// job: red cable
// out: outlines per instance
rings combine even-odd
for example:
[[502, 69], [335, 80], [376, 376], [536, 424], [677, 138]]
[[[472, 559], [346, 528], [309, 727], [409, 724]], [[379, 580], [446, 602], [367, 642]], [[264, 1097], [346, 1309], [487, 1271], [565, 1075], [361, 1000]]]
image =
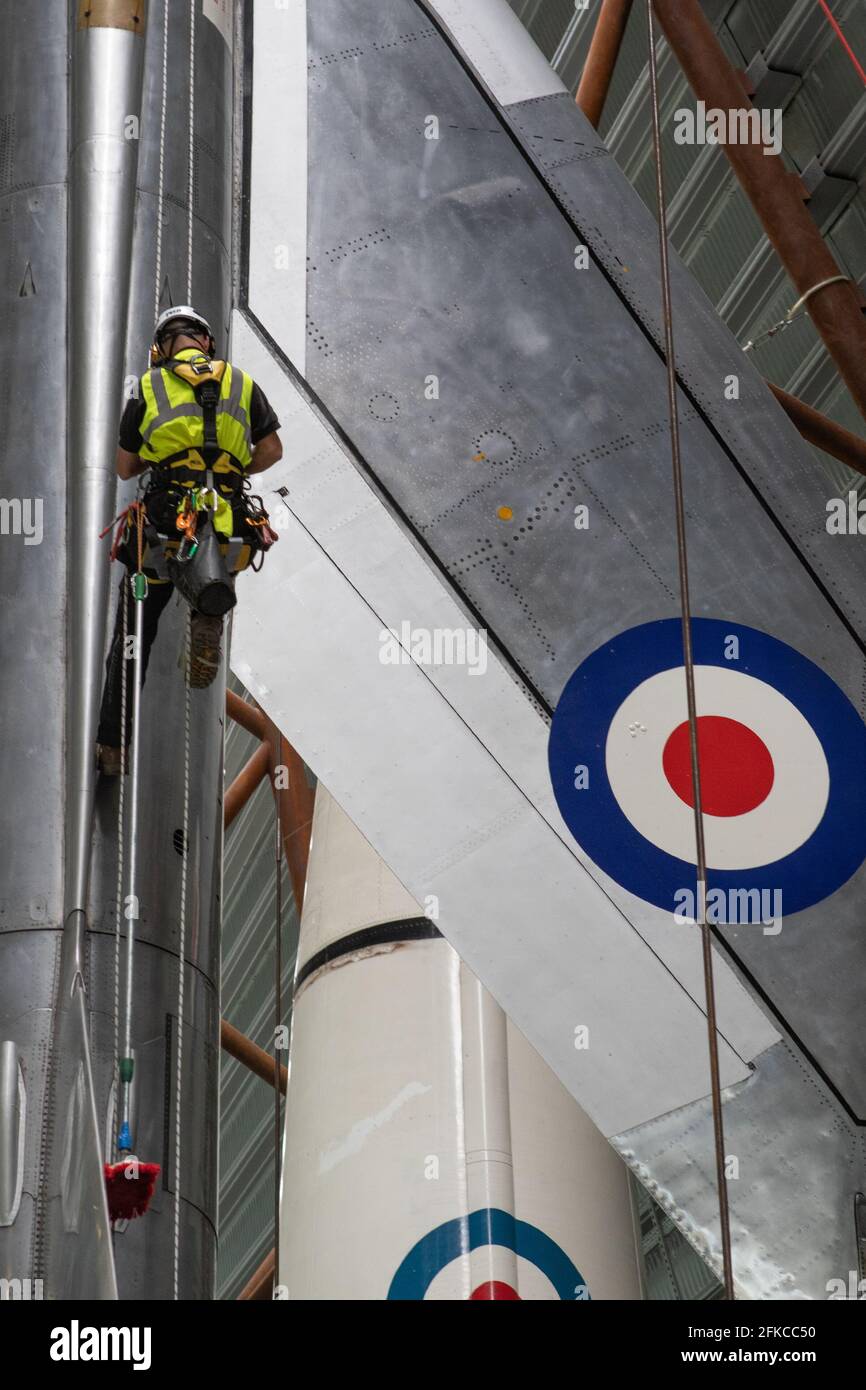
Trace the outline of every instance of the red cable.
[[824, 12], [850, 58], [862, 81], [866, 84], [866, 74], [852, 48], [848, 42], [839, 23], [833, 15], [826, 0], [818, 0], [819, 5]]

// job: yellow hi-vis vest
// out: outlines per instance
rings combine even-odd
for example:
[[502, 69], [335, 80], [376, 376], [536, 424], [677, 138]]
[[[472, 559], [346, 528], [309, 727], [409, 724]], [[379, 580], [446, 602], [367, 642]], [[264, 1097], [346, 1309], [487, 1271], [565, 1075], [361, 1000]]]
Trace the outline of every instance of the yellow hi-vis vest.
[[209, 380], [217, 381], [221, 389], [216, 411], [217, 444], [221, 452], [211, 465], [215, 483], [225, 494], [235, 490], [252, 458], [251, 415], [252, 378], [231, 363], [209, 360], [199, 349], [187, 348], [178, 352], [172, 360], [173, 366], [155, 367], [144, 374], [140, 384], [145, 407], [140, 427], [142, 439], [139, 456], [148, 463], [170, 468], [172, 480], [189, 487], [205, 484], [207, 465], [202, 451], [204, 446], [204, 415], [193, 386]]

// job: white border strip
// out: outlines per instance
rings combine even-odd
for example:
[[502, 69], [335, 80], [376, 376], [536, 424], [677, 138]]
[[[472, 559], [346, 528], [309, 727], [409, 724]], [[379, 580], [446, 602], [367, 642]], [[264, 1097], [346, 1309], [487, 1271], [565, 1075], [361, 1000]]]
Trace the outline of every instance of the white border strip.
[[264, 321], [281, 323], [282, 349], [303, 374], [305, 368], [306, 326], [308, 124], [307, 57], [307, 0], [293, 0], [289, 8], [278, 8], [272, 1], [253, 5], [253, 52], [249, 251], [249, 301], [252, 311]]
[[502, 106], [549, 95], [560, 94], [567, 90], [510, 6], [503, 0], [428, 0], [430, 9], [435, 12], [455, 43]]

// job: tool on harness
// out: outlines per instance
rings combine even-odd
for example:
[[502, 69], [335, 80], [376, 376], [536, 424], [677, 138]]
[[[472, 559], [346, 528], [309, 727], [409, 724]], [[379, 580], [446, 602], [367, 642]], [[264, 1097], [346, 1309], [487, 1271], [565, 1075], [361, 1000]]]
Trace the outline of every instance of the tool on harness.
[[209, 511], [199, 513], [195, 550], [183, 557], [181, 553], [167, 559], [167, 569], [174, 585], [193, 609], [207, 617], [221, 617], [237, 604], [233, 583], [229, 574]]
[[198, 542], [196, 538], [197, 522], [197, 489], [192, 494], [185, 497], [177, 516], [175, 525], [178, 531], [183, 532], [183, 538], [177, 552], [178, 561], [192, 559], [198, 548]]
[[[250, 493], [243, 493], [241, 501], [244, 511], [244, 519], [247, 526], [253, 528], [257, 541], [258, 548], [264, 551], [269, 549], [279, 538], [278, 533], [271, 527], [269, 514], [265, 508], [261, 497]], [[248, 479], [245, 486], [249, 486]]]

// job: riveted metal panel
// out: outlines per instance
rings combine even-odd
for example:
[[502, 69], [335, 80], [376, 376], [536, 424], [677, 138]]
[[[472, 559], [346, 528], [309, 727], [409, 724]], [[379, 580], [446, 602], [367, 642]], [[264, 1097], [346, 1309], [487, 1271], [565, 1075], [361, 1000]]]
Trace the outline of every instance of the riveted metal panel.
[[[500, 109], [468, 63], [424, 28], [436, 7], [399, 0], [369, 8], [327, 0], [311, 13], [310, 164], [339, 180], [340, 200], [314, 175], [309, 184], [308, 377], [374, 485], [443, 580], [490, 631], [544, 714], [581, 658], [623, 627], [677, 612], [655, 224], [565, 94]], [[695, 613], [743, 620], [778, 635], [822, 666], [863, 712], [863, 558], [855, 538], [827, 537], [824, 483], [806, 449], [708, 303], [677, 264], [675, 300]], [[736, 1143], [748, 1162], [750, 1183], [737, 1236], [737, 1276], [743, 1287], [821, 1296], [822, 1280], [851, 1261], [852, 1195], [862, 1183], [862, 1152], [853, 1116], [863, 1104], [857, 1000], [843, 963], [862, 959], [861, 872], [828, 903], [786, 921], [782, 949], [761, 936], [733, 941], [747, 982], [759, 982], [799, 1035], [772, 1049], [750, 1053], [756, 1074], [725, 1098]], [[365, 531], [364, 507], [326, 526], [313, 488], [285, 469], [296, 546], [307, 545], [293, 518], [313, 533], [331, 563], [345, 567], [378, 618], [388, 609], [374, 574], [352, 554], [352, 527]], [[677, 1198], [670, 1203], [683, 1230], [710, 1224], [714, 1185], [690, 1125], [706, 1105], [669, 1117], [668, 1148], [680, 1136], [679, 1151], [659, 1167]], [[287, 680], [245, 628], [250, 686], [287, 717]], [[395, 850], [394, 866], [416, 893], [422, 880], [409, 832], [387, 825], [380, 805], [371, 812], [370, 835]], [[776, 1229], [790, 1203], [807, 1206], [811, 1234], [832, 1211], [825, 1233], [805, 1259]], [[325, 585], [324, 559], [308, 554], [282, 591], [300, 628], [312, 573]], [[576, 549], [569, 525], [572, 499], [591, 502], [596, 518], [591, 556]], [[790, 1168], [784, 1200], [767, 1194], [802, 1133], [809, 1156]], [[338, 779], [339, 748], [313, 744], [308, 759]], [[642, 1163], [656, 1120], [621, 1140]], [[278, 344], [283, 323], [266, 302], [250, 305]], [[480, 929], [459, 941], [482, 970]], [[725, 377], [734, 372], [741, 383], [736, 408], [724, 398]], [[591, 248], [589, 269], [576, 276], [573, 256], [580, 244]], [[344, 62], [322, 64], [339, 37]], [[451, 874], [458, 850], [432, 867]], [[519, 1012], [526, 1000], [515, 989], [506, 1004]], [[526, 1027], [544, 1051], [535, 1015]], [[460, 881], [464, 897], [476, 887], [468, 873]], [[641, 1177], [654, 1181], [655, 1150]], [[275, 595], [258, 605], [261, 622]]]
[[[351, 64], [326, 67], [310, 92], [310, 164], [337, 170], [343, 195], [337, 200], [315, 179], [310, 187], [309, 378], [403, 513], [550, 709], [576, 664], [618, 630], [678, 613], [655, 226], [568, 95], [545, 97], [508, 106], [505, 123], [442, 37], [424, 29], [425, 7], [399, 0], [372, 9], [330, 0], [311, 15], [312, 58], [334, 50], [337, 32], [356, 46]], [[771, 631], [827, 670], [863, 712], [864, 560], [857, 547], [826, 534], [824, 499], [809, 453], [684, 270], [675, 271], [682, 428], [694, 611]], [[856, 973], [847, 968], [861, 950], [862, 869], [833, 899], [831, 934], [825, 904], [787, 921], [781, 945], [751, 932], [728, 932], [737, 953], [857, 1112], [866, 1116], [863, 1059], [850, 1021], [857, 1011]], [[590, 552], [575, 543], [571, 514], [579, 500], [595, 510]], [[742, 384], [736, 405], [724, 400], [725, 378], [734, 371]], [[823, 984], [807, 1001], [798, 985], [804, 973]], [[391, 32], [412, 33], [422, 33], [419, 43], [388, 44]], [[575, 245], [591, 250], [590, 267], [575, 271]], [[438, 139], [424, 139], [428, 114], [437, 112]], [[371, 122], [365, 118], [374, 92], [387, 92]], [[424, 399], [430, 377], [438, 380], [438, 400]]]

